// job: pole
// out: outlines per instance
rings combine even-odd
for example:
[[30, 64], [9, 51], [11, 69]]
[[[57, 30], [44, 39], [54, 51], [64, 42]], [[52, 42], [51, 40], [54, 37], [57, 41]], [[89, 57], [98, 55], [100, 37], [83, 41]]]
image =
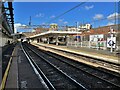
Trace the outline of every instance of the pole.
[[76, 24], [77, 36], [77, 47], [78, 45], [78, 41], [79, 43], [78, 38], [78, 21]]
[[[115, 27], [117, 31], [116, 30], [117, 33], [115, 33], [115, 37], [118, 38], [118, 33], [117, 22], [117, 17], [116, 16], [117, 10], [116, 6], [117, 8], [117, 0], [115, 0]], [[117, 51], [118, 41], [116, 41], [115, 51]], [[118, 4], [119, 4], [119, 3], [118, 2]], [[118, 11], [118, 13], [119, 13], [119, 12]], [[119, 17], [119, 16], [118, 15], [118, 17]]]
[[[112, 34], [113, 29], [110, 27], [111, 39], [112, 40], [113, 40], [113, 32]], [[112, 41], [111, 42], [111, 48], [110, 52], [114, 52], [113, 51]]]
[[48, 36], [48, 43], [47, 41], [48, 45], [50, 41]]
[[[117, 14], [116, 9], [116, 2], [118, 1], [115, 0], [115, 27], [116, 25], [116, 12]], [[119, 17], [119, 16], [118, 15], [118, 17]]]
[[97, 36], [97, 51], [99, 48], [99, 43], [98, 38], [99, 40], [98, 33]]
[[82, 46], [82, 34], [81, 36], [81, 48]]
[[[77, 37], [76, 36], [75, 43], [75, 47], [77, 47], [77, 40], [76, 42]], [[75, 22], [76, 24], [76, 33], [77, 31], [77, 22]]]
[[[30, 28], [29, 31], [28, 41], [30, 44]], [[31, 28], [31, 15], [30, 17], [29, 25]]]

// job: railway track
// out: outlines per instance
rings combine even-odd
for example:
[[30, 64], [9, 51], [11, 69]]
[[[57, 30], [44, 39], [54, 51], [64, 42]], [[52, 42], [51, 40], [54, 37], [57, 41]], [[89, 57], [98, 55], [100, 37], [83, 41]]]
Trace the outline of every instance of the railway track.
[[30, 57], [31, 61], [40, 74], [43, 78], [45, 82], [49, 88], [50, 89], [54, 90], [57, 89], [78, 89], [87, 90], [87, 88], [83, 86], [83, 85], [79, 83], [74, 79], [69, 76], [57, 67], [51, 63], [49, 62], [44, 58], [40, 56], [38, 56], [38, 54], [34, 52], [30, 49], [26, 47], [23, 45], [23, 47], [28, 56]]
[[[77, 54], [70, 52], [65, 51], [56, 49], [54, 48], [43, 46], [38, 44], [39, 46], [44, 47], [57, 52], [60, 53], [64, 53], [64, 55], [71, 56], [78, 58], [80, 58], [82, 60], [93, 63], [99, 65], [99, 66], [103, 66], [107, 68], [112, 69], [119, 71], [120, 70], [120, 66], [119, 62], [117, 63], [108, 62], [100, 59], [97, 59], [93, 57], [83, 55]], [[115, 73], [114, 71], [113, 74]], [[101, 68], [103, 67], [99, 67]], [[105, 68], [104, 67], [104, 69], [105, 69]], [[118, 71], [118, 73], [119, 73], [119, 72]]]
[[67, 58], [59, 56], [56, 53], [56, 55], [52, 53], [39, 50], [35, 49], [35, 47], [31, 46], [33, 47], [29, 46], [29, 48], [28, 46], [29, 50], [33, 50], [31, 51], [35, 53], [40, 57], [46, 58], [46, 60], [49, 60], [47, 61], [53, 64], [58, 68], [64, 72], [72, 78], [78, 82], [83, 84], [85, 86], [89, 88], [120, 88], [119, 84], [120, 86], [120, 83], [119, 81], [120, 77], [119, 76], [115, 76], [105, 72], [103, 72], [92, 67], [91, 67], [84, 65], [79, 64], [81, 63], [75, 62], [72, 60], [68, 60]]
[[113, 63], [109, 62], [109, 63], [106, 61], [102, 61], [104, 60], [97, 59], [90, 57], [83, 56], [81, 55], [82, 56], [73, 54], [67, 53], [65, 54], [70, 55], [71, 55], [75, 57], [80, 58], [86, 61], [94, 63], [105, 67], [110, 68], [117, 70], [119, 70], [120, 69], [120, 65], [118, 64]]

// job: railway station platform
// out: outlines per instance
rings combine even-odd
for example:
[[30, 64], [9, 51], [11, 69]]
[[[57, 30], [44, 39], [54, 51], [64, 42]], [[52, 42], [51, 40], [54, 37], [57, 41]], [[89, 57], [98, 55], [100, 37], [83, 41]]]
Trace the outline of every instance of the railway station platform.
[[[22, 50], [21, 45], [19, 42], [15, 47], [12, 53], [12, 57], [11, 55], [9, 63], [6, 70], [6, 71], [2, 80], [2, 83], [0, 89], [4, 89], [3, 88], [7, 89], [16, 88], [14, 89], [25, 88], [23, 89], [28, 88], [42, 88], [44, 87], [39, 80], [30, 64], [29, 63], [27, 59], [27, 58], [23, 52], [23, 48]], [[116, 61], [118, 57], [108, 55], [101, 54], [97, 52], [98, 53], [93, 52], [89, 50], [87, 52], [87, 50], [82, 51], [83, 49], [82, 50], [79, 48], [74, 48], [63, 46], [59, 46], [48, 44], [38, 43], [40, 44], [36, 43], [30, 43], [33, 45], [39, 47], [39, 45], [42, 46], [53, 48], [60, 50], [61, 50], [74, 53], [89, 55], [99, 57], [103, 57], [104, 55], [104, 59], [107, 60], [112, 60], [108, 62], [113, 62], [115, 63], [115, 59]], [[113, 59], [114, 61], [112, 61]]]
[[32, 90], [39, 88], [46, 88], [43, 84], [42, 79], [38, 79], [38, 77], [33, 69], [33, 68], [30, 64], [28, 60], [28, 59], [23, 51], [21, 43], [17, 43], [16, 46], [15, 46], [11, 56], [4, 74], [2, 80], [0, 87], [0, 90], [13, 89], [17, 90], [18, 88], [18, 90], [21, 89], [34, 89]]
[[[84, 63], [88, 65], [93, 66], [97, 68], [101, 68], [106, 69], [113, 72], [118, 73], [120, 73], [118, 69], [117, 70], [115, 69], [106, 67], [106, 64], [102, 65], [102, 64], [100, 65], [93, 62], [91, 62], [83, 60], [80, 58], [75, 57], [71, 55], [68, 55], [64, 52], [66, 52], [78, 55], [86, 56], [99, 60], [105, 62], [103, 61], [110, 63], [112, 63], [114, 65], [120, 65], [119, 57], [117, 56], [112, 55], [111, 53], [103, 52], [87, 48], [75, 47], [60, 46], [53, 45], [51, 44], [37, 43], [30, 43], [33, 45], [45, 50], [47, 50], [51, 52], [56, 53], [62, 56], [75, 60], [79, 62]], [[63, 53], [52, 50], [52, 49], [63, 51]], [[41, 46], [45, 47], [46, 48], [41, 48]], [[48, 50], [47, 48], [48, 46]]]
[[81, 47], [74, 47], [62, 46], [58, 46], [51, 44], [37, 43], [32, 43], [30, 44], [37, 45], [44, 46], [56, 49], [65, 51], [74, 53], [78, 54], [92, 57], [103, 60], [109, 62], [115, 63], [116, 64], [120, 64], [119, 57], [114, 55], [111, 53], [110, 53], [103, 51], [95, 50], [87, 48]]
[[2, 90], [6, 88], [18, 88], [18, 74], [17, 61], [17, 55], [18, 47], [16, 46], [12, 52], [12, 55], [8, 57], [10, 57], [10, 58], [7, 66], [5, 72], [3, 76], [1, 85], [0, 89]]

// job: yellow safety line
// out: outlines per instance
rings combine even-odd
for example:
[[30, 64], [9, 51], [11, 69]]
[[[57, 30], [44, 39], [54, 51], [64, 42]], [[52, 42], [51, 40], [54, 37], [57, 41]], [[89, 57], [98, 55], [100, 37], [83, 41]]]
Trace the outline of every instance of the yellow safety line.
[[[0, 86], [0, 90], [4, 90], [7, 78], [10, 68], [11, 62], [12, 64], [12, 59], [13, 57], [10, 57], [10, 59], [6, 70], [4, 76], [2, 80], [2, 82]], [[15, 49], [15, 47], [12, 53], [12, 56], [13, 56]]]

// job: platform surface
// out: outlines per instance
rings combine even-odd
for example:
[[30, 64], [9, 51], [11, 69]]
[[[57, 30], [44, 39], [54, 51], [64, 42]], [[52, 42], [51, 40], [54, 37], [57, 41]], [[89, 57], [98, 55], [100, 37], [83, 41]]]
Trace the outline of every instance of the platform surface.
[[5, 86], [5, 89], [16, 89], [14, 90], [19, 89], [28, 90], [30, 89], [35, 90], [37, 89], [40, 90], [38, 89], [42, 90], [42, 89], [46, 90], [46, 88], [43, 84], [43, 83], [42, 79], [38, 78], [38, 77], [33, 69], [30, 64], [25, 54], [24, 53], [22, 47], [21, 49], [21, 45], [22, 44], [18, 43], [15, 48], [13, 52], [13, 53], [12, 57], [13, 56], [11, 65], [10, 66], [9, 72], [7, 73], [8, 75]]
[[118, 56], [112, 55], [112, 54], [105, 51], [94, 50], [92, 49], [81, 47], [72, 47], [62, 46], [58, 46], [50, 44], [38, 43], [32, 43], [30, 44], [36, 45], [40, 45], [48, 47], [53, 48], [60, 50], [61, 50], [74, 53], [82, 55], [84, 55], [92, 57], [106, 61], [111, 62], [116, 64], [120, 64], [120, 61]]
[[10, 66], [10, 68], [6, 82], [6, 84], [5, 88], [16, 88], [17, 90], [18, 86], [18, 60], [17, 62], [18, 58], [18, 48], [19, 50], [18, 46], [16, 46], [13, 52], [12, 57], [12, 62]]

